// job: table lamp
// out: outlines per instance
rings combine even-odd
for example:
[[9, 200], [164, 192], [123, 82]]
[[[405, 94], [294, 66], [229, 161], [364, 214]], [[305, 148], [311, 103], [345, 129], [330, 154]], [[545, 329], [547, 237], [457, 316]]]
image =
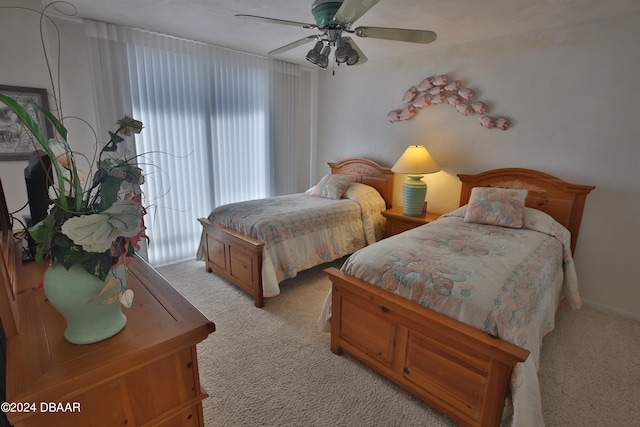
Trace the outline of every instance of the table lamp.
[[408, 180], [404, 182], [402, 189], [403, 207], [404, 214], [408, 216], [421, 216], [427, 191], [427, 186], [425, 182], [421, 180], [423, 175], [437, 172], [441, 170], [424, 146], [418, 146], [414, 145], [407, 148], [391, 169], [395, 173], [408, 174]]

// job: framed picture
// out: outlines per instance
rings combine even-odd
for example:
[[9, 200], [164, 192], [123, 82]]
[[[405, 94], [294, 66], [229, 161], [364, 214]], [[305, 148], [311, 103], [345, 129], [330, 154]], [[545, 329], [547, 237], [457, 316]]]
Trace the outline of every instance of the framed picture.
[[[38, 148], [33, 144], [39, 144], [31, 135], [29, 131], [24, 127], [17, 117], [5, 104], [0, 102], [0, 161], [28, 159], [30, 154]], [[36, 119], [46, 138], [50, 138], [53, 134], [51, 125], [41, 112], [34, 106], [37, 105], [49, 110], [48, 99], [46, 89], [0, 85], [0, 93], [17, 100]]]

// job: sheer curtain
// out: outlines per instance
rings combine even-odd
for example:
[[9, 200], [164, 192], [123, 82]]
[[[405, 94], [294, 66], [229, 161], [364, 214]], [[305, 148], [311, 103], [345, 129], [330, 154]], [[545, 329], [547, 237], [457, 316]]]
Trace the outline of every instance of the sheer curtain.
[[295, 118], [299, 72], [298, 66], [212, 46], [148, 32], [86, 20], [85, 31], [88, 38], [96, 90], [95, 97], [100, 131], [107, 128], [125, 113], [145, 123], [143, 132], [136, 136], [133, 149], [146, 176], [144, 191], [148, 208], [145, 222], [150, 240], [147, 254], [150, 263], [157, 266], [192, 258], [196, 255], [201, 231], [197, 218], [207, 216], [212, 208], [218, 205], [290, 192], [293, 187], [292, 170], [294, 162], [286, 157], [293, 153], [296, 123]]

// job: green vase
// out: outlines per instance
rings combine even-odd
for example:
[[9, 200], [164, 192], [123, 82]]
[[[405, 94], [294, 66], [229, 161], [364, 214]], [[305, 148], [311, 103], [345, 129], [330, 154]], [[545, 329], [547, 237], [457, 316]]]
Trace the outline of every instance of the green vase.
[[74, 344], [89, 344], [101, 341], [111, 337], [119, 332], [125, 327], [127, 320], [121, 309], [121, 305], [119, 301], [109, 304], [101, 303], [124, 288], [117, 285], [111, 290], [102, 295], [98, 295], [108, 281], [115, 276], [118, 280], [122, 280], [125, 287], [127, 278], [126, 269], [123, 264], [110, 272], [105, 281], [102, 281], [79, 265], [73, 265], [68, 270], [62, 265], [51, 266], [45, 272], [43, 286], [48, 300], [64, 318], [67, 325], [64, 336], [67, 341]]

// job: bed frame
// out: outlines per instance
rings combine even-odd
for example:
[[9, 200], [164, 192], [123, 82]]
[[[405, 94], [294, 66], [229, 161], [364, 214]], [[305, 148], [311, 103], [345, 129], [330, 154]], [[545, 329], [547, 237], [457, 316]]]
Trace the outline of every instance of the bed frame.
[[[527, 350], [489, 335], [484, 332], [344, 273], [336, 268], [325, 269], [332, 283], [331, 351], [339, 355], [344, 350], [457, 422], [466, 426], [499, 426], [512, 369], [517, 362], [523, 362], [529, 354]], [[575, 246], [586, 196], [596, 187], [570, 184], [550, 175], [532, 170], [511, 168], [494, 170], [474, 175], [458, 175], [462, 183], [460, 206], [467, 204], [472, 187], [526, 188], [529, 192], [525, 205], [545, 211], [569, 229], [572, 236], [572, 251]]]
[[[202, 224], [205, 237], [204, 242], [205, 266], [207, 272], [215, 271], [253, 297], [256, 307], [264, 307], [262, 276], [262, 265], [264, 242], [212, 222], [205, 217], [197, 220]], [[366, 184], [376, 188], [385, 201], [387, 208], [391, 207], [393, 196], [393, 187], [394, 173], [388, 168], [382, 166], [374, 161], [362, 158], [351, 158], [335, 163], [328, 163], [332, 174], [346, 174], [355, 176], [355, 182]]]

